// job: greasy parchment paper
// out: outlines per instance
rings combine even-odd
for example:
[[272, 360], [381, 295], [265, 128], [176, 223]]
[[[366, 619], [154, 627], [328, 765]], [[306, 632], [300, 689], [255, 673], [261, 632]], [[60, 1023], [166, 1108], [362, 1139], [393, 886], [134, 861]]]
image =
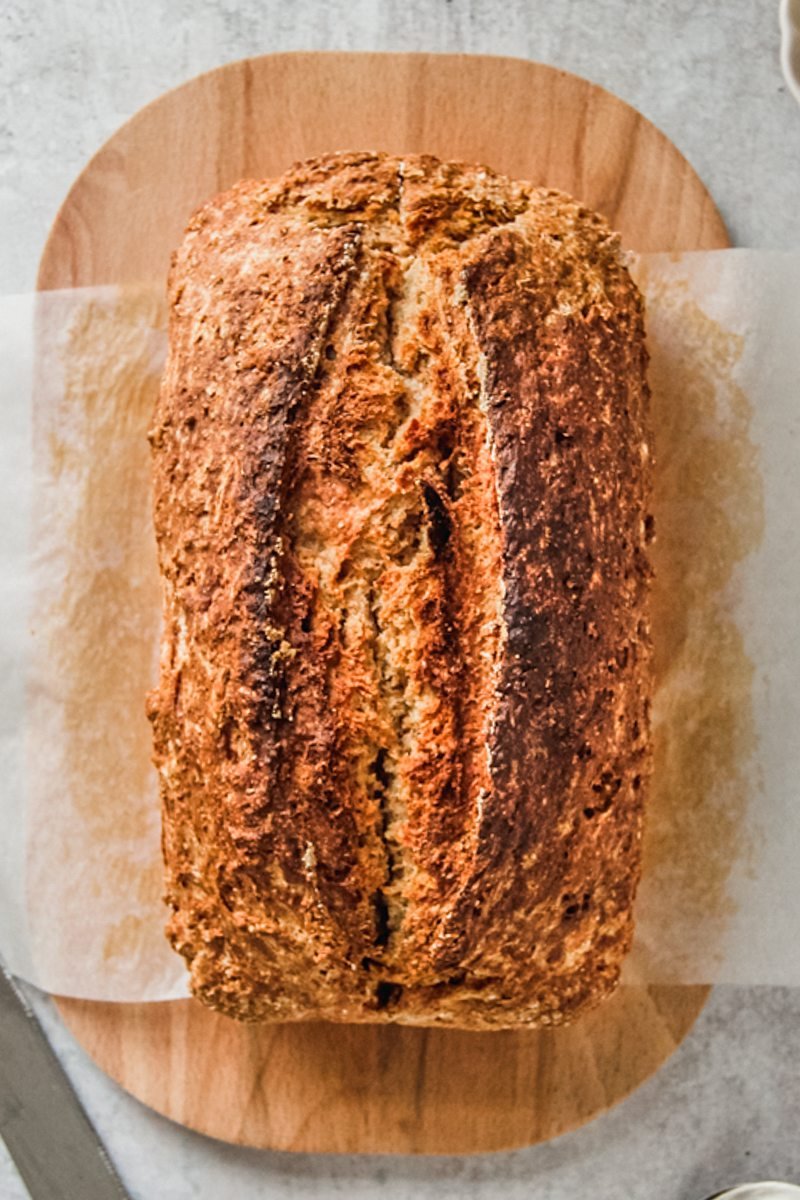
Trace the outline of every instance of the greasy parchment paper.
[[[800, 255], [737, 250], [634, 258], [631, 266], [647, 298], [656, 457], [655, 640], [658, 686], [654, 709], [656, 767], [646, 826], [644, 875], [637, 902], [637, 934], [624, 976], [631, 982], [800, 984], [800, 892], [796, 880], [800, 853], [800, 641], [793, 628], [800, 601], [800, 501], [794, 481], [800, 450]], [[3, 775], [0, 863], [0, 949], [14, 972], [55, 993], [107, 1000], [161, 1000], [186, 994], [184, 968], [162, 937], [158, 798], [143, 699], [156, 674], [159, 615], [146, 434], [164, 355], [163, 304], [154, 291], [104, 288], [0, 299], [0, 339], [7, 368], [2, 379], [2, 527], [0, 531], [0, 765]]]

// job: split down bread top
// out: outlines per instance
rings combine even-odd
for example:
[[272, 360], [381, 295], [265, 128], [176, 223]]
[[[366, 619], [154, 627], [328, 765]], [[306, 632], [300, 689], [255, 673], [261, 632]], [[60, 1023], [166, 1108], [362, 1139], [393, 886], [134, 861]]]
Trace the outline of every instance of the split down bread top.
[[148, 701], [161, 784], [169, 938], [189, 964], [193, 993], [227, 1015], [250, 1020], [390, 1021], [480, 1029], [568, 1022], [614, 989], [632, 934], [632, 905], [639, 875], [642, 810], [650, 767], [649, 539], [651, 532], [645, 341], [641, 300], [605, 222], [563, 194], [434, 158], [347, 152], [301, 163], [278, 180], [240, 183], [196, 213], [171, 267], [169, 359], [152, 428], [156, 529], [165, 595], [160, 682]]

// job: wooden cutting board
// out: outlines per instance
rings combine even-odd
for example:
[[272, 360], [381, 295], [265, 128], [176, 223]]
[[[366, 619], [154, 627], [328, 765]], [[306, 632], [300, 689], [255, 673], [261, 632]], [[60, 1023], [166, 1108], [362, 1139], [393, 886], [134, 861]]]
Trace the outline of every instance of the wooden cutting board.
[[[633, 250], [676, 250], [726, 247], [729, 243], [722, 220], [700, 180], [670, 141], [631, 107], [587, 81], [536, 63], [489, 57], [337, 53], [276, 55], [236, 62], [193, 80], [147, 106], [113, 136], [80, 174], [56, 218], [40, 264], [40, 289], [120, 282], [163, 281], [170, 255], [194, 206], [240, 177], [278, 174], [296, 159], [329, 150], [371, 148], [485, 162], [503, 172], [567, 190], [606, 215]], [[707, 996], [706, 988], [628, 987], [574, 1026], [563, 1030], [485, 1034], [389, 1027], [341, 1027], [318, 1024], [246, 1028], [207, 1011], [194, 1001], [120, 1005], [59, 999], [60, 1010], [79, 1041], [108, 1073], [142, 1101], [177, 1121], [234, 1143], [301, 1151], [467, 1153], [526, 1145], [579, 1126], [630, 1092], [662, 1064], [690, 1029]]]

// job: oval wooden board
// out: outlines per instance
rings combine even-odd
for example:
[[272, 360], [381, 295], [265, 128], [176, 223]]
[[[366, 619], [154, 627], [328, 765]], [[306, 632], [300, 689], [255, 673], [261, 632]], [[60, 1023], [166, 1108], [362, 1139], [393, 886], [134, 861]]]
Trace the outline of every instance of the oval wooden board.
[[[676, 148], [634, 109], [587, 81], [536, 63], [490, 57], [335, 53], [267, 56], [231, 64], [191, 81], [146, 107], [111, 138], [79, 176], [57, 216], [40, 264], [40, 289], [162, 279], [190, 212], [207, 197], [241, 177], [278, 174], [296, 159], [333, 149], [376, 148], [488, 163], [503, 172], [566, 190], [605, 215], [637, 251], [718, 248], [729, 244], [723, 223], [706, 189]], [[244, 1027], [209, 1012], [193, 1001], [121, 1005], [59, 999], [62, 1016], [94, 1059], [136, 1097], [173, 1119], [219, 1138], [248, 1145], [301, 1151], [467, 1153], [514, 1147], [553, 1137], [585, 1122], [630, 1092], [662, 1064], [690, 1029], [708, 994], [705, 988], [629, 987], [573, 1027], [562, 1030], [481, 1034], [385, 1027], [308, 1025]]]

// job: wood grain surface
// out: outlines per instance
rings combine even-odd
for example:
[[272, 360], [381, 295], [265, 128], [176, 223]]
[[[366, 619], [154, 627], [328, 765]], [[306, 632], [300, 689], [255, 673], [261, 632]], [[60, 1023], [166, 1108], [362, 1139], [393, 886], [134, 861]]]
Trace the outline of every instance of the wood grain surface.
[[275, 55], [237, 62], [196, 78], [144, 108], [109, 140], [81, 173], [58, 214], [41, 260], [38, 283], [41, 289], [162, 279], [192, 209], [239, 178], [273, 176], [299, 158], [336, 149], [383, 149], [394, 153], [427, 152], [446, 158], [484, 162], [509, 175], [566, 190], [605, 215], [630, 247], [643, 251], [726, 247], [727, 231], [707, 191], [675, 146], [637, 112], [603, 89], [567, 73], [523, 60], [452, 55], [315, 53]]
[[[240, 177], [277, 174], [298, 158], [329, 150], [371, 148], [485, 162], [507, 174], [562, 188], [605, 214], [632, 250], [676, 250], [727, 247], [724, 223], [702, 184], [675, 147], [637, 112], [604, 90], [569, 74], [522, 60], [459, 56], [330, 53], [268, 56], [237, 62], [192, 80], [141, 111], [109, 140], [78, 177], [57, 216], [40, 264], [39, 288], [163, 280], [171, 253], [193, 208]], [[592, 1118], [628, 1093], [658, 1068], [685, 1036], [703, 1005], [707, 988], [625, 987], [596, 1011], [566, 1030], [480, 1034], [384, 1027], [307, 1025], [242, 1027], [191, 1002], [119, 1005], [59, 999], [62, 1016], [94, 1059], [135, 1096], [176, 1121], [226, 1140], [255, 1146], [304, 1151], [466, 1153], [520, 1146], [557, 1135]]]

